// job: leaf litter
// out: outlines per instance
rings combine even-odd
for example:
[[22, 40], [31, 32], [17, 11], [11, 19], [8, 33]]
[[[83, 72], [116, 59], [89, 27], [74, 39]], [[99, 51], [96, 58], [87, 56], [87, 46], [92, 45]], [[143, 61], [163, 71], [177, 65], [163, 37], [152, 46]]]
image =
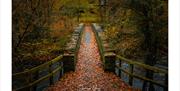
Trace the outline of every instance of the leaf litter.
[[[78, 54], [78, 59], [75, 72], [70, 72], [64, 75], [60, 80], [60, 81], [51, 86], [50, 86], [45, 90], [48, 91], [140, 91], [134, 89], [121, 80], [119, 77], [112, 73], [108, 72], [104, 72], [102, 62], [100, 59], [99, 51], [97, 45], [94, 33], [93, 32], [91, 27], [90, 26], [86, 26], [84, 31], [80, 47]], [[88, 37], [86, 36], [87, 34], [85, 33], [88, 33]], [[88, 43], [87, 41], [88, 39]]]

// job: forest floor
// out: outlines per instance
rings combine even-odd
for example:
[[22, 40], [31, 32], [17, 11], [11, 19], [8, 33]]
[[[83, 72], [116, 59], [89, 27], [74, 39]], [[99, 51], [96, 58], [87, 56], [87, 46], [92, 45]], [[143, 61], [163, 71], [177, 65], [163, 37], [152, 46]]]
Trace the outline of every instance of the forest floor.
[[58, 82], [46, 89], [46, 91], [132, 91], [132, 90], [134, 91], [132, 87], [129, 86], [125, 83], [118, 77], [115, 74], [107, 72], [104, 72], [102, 64], [102, 62], [100, 59], [99, 51], [97, 45], [94, 33], [93, 32], [91, 27], [89, 26], [85, 26], [85, 30], [84, 30], [83, 34], [79, 51], [78, 56], [78, 60], [76, 66], [75, 72], [71, 72], [64, 75], [63, 78], [61, 78], [59, 82]]

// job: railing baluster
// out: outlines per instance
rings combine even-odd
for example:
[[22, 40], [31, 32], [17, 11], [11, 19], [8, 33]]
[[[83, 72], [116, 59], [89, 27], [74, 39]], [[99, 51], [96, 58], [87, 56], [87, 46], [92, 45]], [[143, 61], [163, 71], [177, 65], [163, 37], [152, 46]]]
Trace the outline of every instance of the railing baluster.
[[[119, 58], [119, 67], [121, 68], [121, 60]], [[119, 71], [119, 76], [121, 79], [121, 70], [120, 68]]]
[[[39, 76], [39, 71], [38, 69], [35, 73], [35, 75], [34, 79], [37, 80], [38, 80]], [[36, 85], [33, 87], [33, 91], [36, 91], [37, 89], [37, 85]]]
[[63, 61], [61, 63], [62, 69], [61, 72], [63, 77], [64, 73], [64, 62]]
[[[27, 82], [28, 84], [31, 83], [31, 72], [27, 72]], [[31, 88], [29, 87], [24, 90], [28, 91], [31, 91]]]
[[[29, 85], [32, 81], [33, 83], [33, 78], [31, 70], [29, 73]], [[31, 86], [27, 89], [29, 89], [29, 91], [33, 91], [32, 87]]]
[[[168, 74], [165, 74], [165, 84], [169, 85], [168, 84]], [[168, 91], [168, 86], [166, 87], [164, 87], [164, 91]]]
[[[122, 70], [120, 66], [118, 66], [120, 70], [128, 74], [129, 76], [129, 85], [133, 85], [133, 78], [137, 78], [146, 82], [149, 83], [149, 89], [145, 87], [142, 87], [142, 89], [144, 89], [143, 91], [145, 91], [145, 89], [147, 89], [150, 91], [154, 91], [154, 85], [156, 85], [162, 87], [163, 87], [164, 91], [168, 91], [168, 70], [161, 69], [157, 67], [152, 66], [138, 62], [124, 58], [124, 57], [117, 55], [116, 56], [119, 60], [119, 64], [123, 63], [122, 62], [122, 61], [127, 63], [130, 64], [129, 71], [127, 71], [123, 69]], [[149, 71], [150, 71], [149, 74], [150, 77], [137, 75], [138, 74], [133, 74], [134, 65], [139, 66], [137, 67], [141, 67]], [[152, 78], [153, 74], [153, 72], [160, 73], [164, 73], [165, 75], [165, 80], [164, 84], [160, 83], [161, 82], [156, 81]]]
[[[52, 79], [54, 79], [53, 72], [54, 74], [58, 72], [60, 68], [59, 67], [55, 69], [52, 68], [53, 64], [59, 62], [61, 59], [62, 65], [61, 63], [59, 64], [63, 66], [63, 62], [62, 61], [63, 55], [61, 55], [57, 57], [48, 62], [45, 63], [31, 69], [26, 70], [23, 72], [21, 72], [13, 74], [13, 78], [20, 77], [22, 77], [23, 74], [27, 79], [25, 80], [26, 82], [27, 83], [22, 86], [15, 88], [13, 88], [13, 91], [36, 91], [37, 89], [37, 84], [47, 79], [49, 80], [51, 85], [54, 84], [54, 80]], [[39, 71], [41, 71], [45, 68], [49, 69], [48, 70], [48, 74], [46, 76], [40, 77], [39, 76]], [[64, 69], [60, 70], [60, 74], [63, 75], [64, 71], [62, 70]]]
[[[59, 80], [61, 77], [62, 73], [61, 72], [62, 68], [59, 70]], [[59, 66], [62, 67], [61, 65], [61, 62], [59, 60]]]
[[133, 64], [129, 64], [130, 66], [130, 72], [129, 77], [129, 85], [131, 85], [132, 87], [133, 83], [133, 76], [131, 75], [132, 74], [133, 74]]
[[[50, 85], [54, 84], [53, 83], [53, 76], [54, 75], [50, 76], [49, 81], [50, 81]], [[49, 74], [52, 74], [52, 62], [49, 66]]]
[[60, 61], [59, 63], [61, 67], [59, 74], [59, 80], [63, 75], [63, 62]]

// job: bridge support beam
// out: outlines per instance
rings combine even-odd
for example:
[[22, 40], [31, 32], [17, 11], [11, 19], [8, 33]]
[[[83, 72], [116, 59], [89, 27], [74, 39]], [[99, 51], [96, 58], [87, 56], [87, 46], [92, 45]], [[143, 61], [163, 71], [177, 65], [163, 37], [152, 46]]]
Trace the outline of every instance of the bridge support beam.
[[75, 58], [74, 54], [64, 54], [63, 59], [63, 63], [64, 73], [72, 71], [75, 71], [75, 63], [74, 56]]
[[104, 54], [105, 58], [105, 60], [104, 67], [105, 65], [104, 70], [107, 71], [115, 73], [115, 63], [116, 57], [115, 53], [111, 52], [106, 53]]

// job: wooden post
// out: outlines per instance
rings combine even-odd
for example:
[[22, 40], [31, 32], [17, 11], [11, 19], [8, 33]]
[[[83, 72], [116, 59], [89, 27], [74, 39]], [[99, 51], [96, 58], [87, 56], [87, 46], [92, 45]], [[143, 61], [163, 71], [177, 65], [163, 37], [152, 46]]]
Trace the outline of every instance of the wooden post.
[[[149, 86], [149, 91], [155, 91], [154, 84], [152, 82], [148, 82], [150, 83]], [[150, 71], [149, 75], [150, 73], [150, 77], [149, 78], [153, 80], [153, 76], [154, 72], [152, 71]]]
[[[39, 71], [38, 69], [35, 73], [35, 75], [34, 79], [37, 80], [38, 80], [39, 76]], [[36, 91], [37, 87], [37, 86], [36, 84], [33, 88], [33, 91]]]
[[[129, 85], [132, 86], [133, 84], [133, 76], [131, 75], [129, 75]], [[130, 66], [130, 73], [133, 74], [133, 64], [129, 64]]]
[[71, 71], [75, 71], [75, 65], [74, 54], [64, 54], [63, 59], [63, 65], [64, 73]]
[[115, 73], [115, 69], [116, 65], [115, 63], [116, 59], [116, 55], [112, 52], [107, 52], [109, 53], [105, 53], [104, 57], [105, 55], [105, 71], [109, 71]]
[[164, 88], [164, 91], [168, 91], [168, 78], [168, 74], [165, 74], [165, 85], [167, 85], [167, 87]]
[[[148, 85], [148, 81], [144, 81], [142, 90], [145, 91], [145, 90], [150, 91], [155, 91], [152, 81], [151, 83], [150, 81]], [[149, 78], [147, 79], [152, 79], [153, 81], [153, 74], [154, 74], [152, 70], [146, 70], [146, 74], [145, 77]]]
[[[54, 75], [50, 76], [49, 81], [50, 81], [50, 85], [54, 84], [53, 83], [53, 76]], [[49, 67], [49, 74], [52, 74], [52, 64], [50, 64]]]
[[[28, 72], [27, 75], [27, 82], [29, 85], [32, 81], [32, 79], [30, 78], [32, 78], [31, 74], [32, 76], [31, 72]], [[31, 87], [29, 87], [24, 90], [26, 91], [31, 91]]]
[[[119, 67], [121, 68], [121, 60], [119, 58]], [[120, 68], [119, 71], [119, 76], [121, 79], [121, 70]]]
[[61, 67], [59, 74], [59, 80], [63, 75], [63, 62], [61, 60], [59, 63]]
[[[29, 85], [32, 81], [33, 83], [33, 75], [30, 70], [29, 75]], [[33, 89], [30, 85], [29, 90], [29, 91], [33, 91]]]

